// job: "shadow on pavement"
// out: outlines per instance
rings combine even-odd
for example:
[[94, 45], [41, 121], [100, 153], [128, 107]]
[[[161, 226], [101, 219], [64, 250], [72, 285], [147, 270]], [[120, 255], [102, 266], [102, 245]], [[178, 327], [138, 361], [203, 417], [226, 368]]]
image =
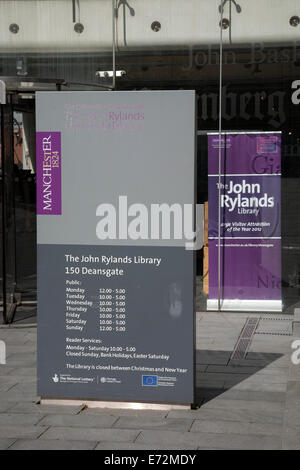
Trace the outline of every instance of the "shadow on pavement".
[[[238, 398], [238, 394], [242, 398], [251, 399], [251, 392], [254, 400], [259, 393], [266, 394], [266, 389], [270, 388], [270, 393], [276, 393], [276, 386], [272, 392], [272, 381], [271, 377], [275, 377], [281, 369], [274, 364], [272, 367], [274, 370], [274, 375], [268, 372], [268, 376], [261, 374], [250, 381], [256, 385], [254, 387], [246, 384], [240, 386], [238, 385], [261, 371], [284, 356], [282, 354], [253, 352], [248, 353], [244, 359], [235, 360], [231, 360], [232, 351], [202, 350], [196, 350], [196, 403], [201, 404], [205, 403], [229, 391], [233, 398]], [[226, 399], [230, 395], [226, 393]], [[235, 389], [230, 391], [233, 387], [237, 387]]]

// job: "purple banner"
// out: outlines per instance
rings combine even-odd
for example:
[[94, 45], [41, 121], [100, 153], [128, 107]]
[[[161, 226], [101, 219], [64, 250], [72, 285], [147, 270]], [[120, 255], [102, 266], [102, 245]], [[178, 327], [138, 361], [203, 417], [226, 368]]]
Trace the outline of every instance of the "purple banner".
[[[221, 174], [220, 193], [221, 214], [220, 229], [221, 234], [220, 247], [221, 280], [220, 287], [221, 305], [223, 309], [257, 311], [282, 311], [281, 280], [281, 135], [277, 133], [248, 134], [227, 134], [222, 136]], [[219, 287], [218, 282], [218, 244], [219, 160], [219, 135], [208, 135], [208, 164], [209, 182], [208, 201], [209, 223], [209, 292], [208, 309], [215, 309], [218, 304]]]
[[61, 205], [61, 132], [37, 132], [36, 137], [36, 150], [37, 172], [37, 215], [61, 215], [62, 211]]

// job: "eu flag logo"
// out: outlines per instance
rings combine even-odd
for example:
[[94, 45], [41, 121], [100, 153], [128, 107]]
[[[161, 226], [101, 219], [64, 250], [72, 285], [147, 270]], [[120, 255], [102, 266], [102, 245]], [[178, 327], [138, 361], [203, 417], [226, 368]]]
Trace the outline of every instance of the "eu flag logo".
[[154, 375], [143, 375], [142, 378], [142, 386], [158, 386], [158, 385], [157, 381], [158, 377]]

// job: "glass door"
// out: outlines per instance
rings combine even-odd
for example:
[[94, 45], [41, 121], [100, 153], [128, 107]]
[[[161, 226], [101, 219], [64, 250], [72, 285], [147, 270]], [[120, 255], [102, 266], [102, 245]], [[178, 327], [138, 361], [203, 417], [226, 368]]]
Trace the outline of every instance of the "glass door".
[[2, 199], [2, 280], [3, 302], [3, 319], [4, 323], [9, 323], [12, 321], [16, 307], [15, 295], [16, 285], [16, 242], [15, 219], [14, 175], [14, 153], [13, 130], [13, 108], [11, 102], [10, 97], [7, 97], [6, 104], [1, 104], [1, 145]]
[[[19, 99], [18, 104], [14, 106], [13, 124], [14, 140], [14, 188], [16, 255], [16, 291], [15, 295], [17, 302], [22, 304], [26, 309], [26, 316], [30, 313], [27, 307], [36, 303], [36, 201], [35, 178], [36, 167], [35, 162], [35, 110], [34, 108], [35, 100], [33, 95], [32, 98], [24, 100]], [[18, 308], [18, 318], [20, 312]], [[24, 316], [25, 312], [21, 314]]]

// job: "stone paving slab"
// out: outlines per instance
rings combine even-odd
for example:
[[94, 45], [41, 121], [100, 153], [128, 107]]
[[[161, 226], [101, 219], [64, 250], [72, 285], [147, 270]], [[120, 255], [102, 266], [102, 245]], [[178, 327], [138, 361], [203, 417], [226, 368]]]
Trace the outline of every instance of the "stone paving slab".
[[7, 357], [11, 356], [15, 354], [28, 354], [33, 355], [33, 358], [36, 354], [36, 344], [34, 343], [29, 343], [28, 341], [23, 344], [12, 344], [8, 342], [7, 341], [6, 350]]
[[8, 375], [18, 376], [19, 378], [21, 377], [23, 382], [23, 377], [31, 377], [36, 378], [36, 366], [32, 367], [9, 367], [8, 370]]
[[280, 436], [282, 431], [282, 424], [273, 423], [271, 424], [267, 423], [263, 423], [242, 421], [223, 421], [215, 419], [210, 421], [206, 420], [195, 420], [191, 428], [191, 432], [202, 433], [214, 433], [246, 435], [251, 435], [276, 436]]
[[226, 365], [208, 365], [206, 369], [204, 370], [208, 373], [214, 373], [239, 374], [244, 374], [251, 375], [256, 373], [261, 370], [259, 367], [246, 366], [236, 366], [233, 364], [228, 366]]
[[18, 425], [22, 426], [33, 425], [37, 424], [41, 420], [41, 416], [37, 414], [12, 414], [9, 412], [5, 413], [0, 413], [0, 428], [9, 425]]
[[300, 430], [300, 408], [298, 407], [288, 407], [290, 408], [285, 408], [284, 419], [284, 423], [286, 427], [299, 427], [299, 432]]
[[296, 338], [300, 338], [300, 322], [295, 322], [293, 326], [293, 336]]
[[127, 429], [161, 429], [177, 431], [189, 431], [193, 423], [193, 419], [189, 418], [172, 418], [162, 419], [150, 417], [140, 416], [142, 417], [122, 417], [114, 424], [114, 428]]
[[21, 438], [30, 438], [34, 439], [39, 437], [45, 430], [45, 429], [46, 428], [32, 425], [21, 426], [17, 424], [13, 424], [15, 425], [8, 425], [0, 426], [0, 439], [5, 438], [12, 438], [16, 439]]
[[[18, 439], [9, 448], [9, 450], [93, 450], [97, 446], [97, 442], [89, 441], [70, 441], [66, 440], [62, 441], [56, 440], [45, 440], [37, 439], [39, 440], [27, 439]], [[1, 441], [0, 444], [1, 447]]]
[[[17, 331], [13, 328], [11, 328], [10, 331], [5, 334], [3, 334], [3, 330], [1, 328], [1, 324], [0, 327], [0, 340], [2, 340], [6, 342], [7, 347], [11, 347], [15, 346], [18, 347], [23, 345], [24, 346], [29, 342], [28, 337], [27, 339], [23, 332], [23, 336], [21, 337], [13, 336], [15, 335], [14, 331]], [[34, 342], [30, 342], [30, 344], [35, 344]]]
[[14, 391], [16, 393], [21, 392], [25, 394], [31, 394], [33, 398], [38, 399], [37, 394], [37, 382], [35, 378], [29, 377], [28, 380], [22, 381], [22, 378], [18, 377], [18, 383], [15, 384], [10, 390], [10, 391]]
[[39, 425], [44, 426], [74, 427], [80, 427], [97, 428], [95, 427], [104, 428], [110, 428], [115, 424], [118, 419], [118, 417], [102, 413], [97, 416], [93, 415], [83, 414], [79, 414], [75, 415], [65, 414], [67, 415], [57, 414], [51, 414], [43, 418], [39, 423]]
[[[256, 401], [281, 402], [285, 403], [286, 398], [286, 394], [283, 392], [272, 392], [265, 393], [265, 391], [241, 390], [231, 389], [219, 393], [218, 395], [214, 395], [221, 399], [240, 400], [252, 402], [251, 401], [257, 402]], [[212, 399], [208, 397], [207, 402]], [[212, 391], [212, 395], [215, 391]]]
[[[10, 439], [0, 438], [0, 450], [7, 450], [15, 441], [15, 439]], [[33, 442], [35, 442], [34, 440]]]
[[0, 402], [4, 401], [15, 402], [34, 402], [38, 399], [36, 395], [37, 394], [27, 393], [22, 393], [22, 391], [20, 390], [16, 390], [12, 389], [6, 392], [0, 392]]
[[[232, 366], [235, 367], [239, 366], [244, 367], [256, 367], [262, 369], [268, 367], [268, 368], [272, 366], [272, 364], [276, 365], [276, 367], [280, 367], [277, 361], [278, 361], [278, 357], [276, 357], [272, 360], [263, 358], [258, 353], [254, 353], [256, 354], [250, 359], [247, 355], [244, 359], [239, 360], [235, 359], [236, 360], [231, 360], [228, 362], [228, 366]], [[283, 364], [282, 367], [285, 368], [287, 367], [287, 364]]]
[[197, 378], [196, 383], [196, 387], [203, 388], [215, 388], [224, 389], [225, 381], [221, 376], [217, 378], [205, 377], [207, 376], [201, 378]]
[[298, 450], [299, 452], [300, 446], [300, 429], [291, 428], [287, 428], [284, 432], [283, 434], [282, 441], [282, 449], [285, 450]]
[[17, 380], [12, 378], [10, 379], [7, 377], [1, 376], [0, 379], [0, 392], [5, 392], [12, 388], [14, 386], [18, 383], [18, 378]]
[[294, 321], [296, 322], [300, 322], [300, 308], [295, 308], [294, 311]]
[[[270, 361], [264, 366], [259, 368], [261, 368], [261, 370], [269, 369], [267, 370], [275, 369], [277, 370], [282, 369], [287, 370], [287, 369], [289, 366], [291, 361], [290, 356], [290, 354], [286, 355], [283, 355], [279, 358], [274, 359], [276, 360]], [[249, 361], [246, 357], [246, 364], [248, 364], [248, 360]]]
[[257, 383], [280, 384], [287, 384], [288, 378], [287, 374], [285, 373], [281, 373], [275, 370], [274, 371], [270, 371], [270, 374], [266, 369], [265, 373], [261, 373], [259, 372], [255, 374], [251, 375], [251, 374], [244, 380], [248, 383]]
[[263, 417], [265, 412], [267, 413], [278, 412], [283, 413], [285, 406], [285, 401], [268, 401], [260, 399], [261, 400], [253, 400], [233, 399], [223, 398], [222, 395], [212, 400], [208, 401], [201, 406], [202, 411], [209, 409], [216, 410], [220, 409], [223, 410], [236, 410], [234, 411], [243, 410], [247, 410], [257, 412]]
[[[253, 340], [252, 344], [250, 345], [248, 354], [251, 354], [251, 352], [255, 352], [259, 351], [262, 355], [262, 353], [266, 354], [271, 353], [274, 351], [274, 344], [266, 344], [262, 339], [260, 340]], [[283, 343], [276, 344], [276, 351], [283, 354], [287, 354], [291, 351], [290, 343], [285, 342]]]
[[260, 377], [264, 378], [266, 376], [270, 376], [270, 375], [282, 378], [286, 378], [287, 379], [289, 374], [288, 372], [288, 368], [278, 367], [278, 368], [270, 366], [265, 367], [267, 368], [263, 368], [254, 374], [252, 374], [256, 377]]
[[294, 381], [292, 382], [299, 381], [300, 381], [300, 363], [299, 365], [295, 365], [291, 363], [288, 372], [289, 380]]
[[196, 369], [197, 373], [205, 372], [207, 370], [208, 366], [209, 365], [201, 364], [202, 365], [196, 364]]
[[202, 336], [197, 336], [196, 339], [196, 349], [200, 349], [199, 350], [208, 348], [215, 343], [215, 340], [213, 339], [206, 339], [208, 338], [204, 335]]
[[[28, 341], [30, 337], [29, 328], [22, 328], [18, 329], [13, 327], [8, 327], [6, 328], [0, 328], [0, 339], [3, 339], [12, 338], [10, 342], [14, 342], [20, 344], [21, 341], [25, 342], [24, 343]], [[35, 335], [36, 333], [36, 328], [34, 328], [32, 334]]]
[[[269, 364], [276, 361], [276, 362], [280, 359], [284, 360], [286, 359], [284, 354], [282, 353], [266, 352], [260, 351], [259, 349], [257, 350], [248, 352], [246, 356], [245, 361], [251, 361], [249, 360], [256, 361], [261, 361], [261, 363], [265, 362]], [[276, 350], [276, 341], [273, 349]]]
[[265, 393], [271, 392], [272, 393], [279, 392], [285, 393], [287, 385], [285, 380], [283, 383], [275, 383], [267, 381], [262, 380], [258, 380], [253, 381], [249, 379], [245, 379], [237, 384], [229, 387], [231, 392], [238, 391], [247, 391], [245, 392], [257, 391], [257, 392], [261, 391]]
[[165, 432], [159, 431], [146, 430], [141, 432], [136, 442], [139, 444], [173, 445], [177, 445], [185, 447], [187, 445], [194, 445], [198, 447], [230, 449], [249, 449], [253, 450], [258, 449], [264, 450], [281, 449], [281, 438], [274, 436], [264, 436], [231, 434], [211, 433], [182, 433], [169, 431]]
[[95, 441], [118, 442], [134, 442], [141, 431], [135, 430], [111, 429], [91, 428], [75, 427], [77, 428], [65, 427], [59, 427], [53, 426], [44, 433], [41, 437], [41, 439], [76, 440], [82, 441], [83, 439], [86, 441]]
[[252, 381], [247, 379], [236, 384], [232, 381], [225, 382], [225, 387], [231, 390], [250, 391], [261, 391], [266, 393], [271, 392], [281, 392], [285, 393], [287, 385], [286, 386], [286, 381], [282, 383], [274, 383], [266, 381], [260, 380], [262, 381]]
[[13, 405], [13, 403], [8, 401], [7, 402], [3, 401], [0, 401], [0, 413], [3, 413], [9, 410]]
[[202, 421], [230, 421], [244, 423], [242, 422], [251, 423], [273, 423], [281, 426], [283, 418], [283, 409], [278, 409], [269, 410], [261, 409], [235, 409], [235, 407], [230, 408], [226, 402], [223, 408], [210, 408], [202, 407], [198, 410], [178, 411], [170, 411], [168, 417], [169, 418], [176, 418], [180, 419], [185, 418]]
[[226, 365], [228, 362], [230, 358], [231, 353], [226, 351], [214, 351], [216, 350], [208, 351], [202, 351], [197, 350], [196, 353], [196, 362], [199, 364], [203, 364], [207, 365], [212, 364], [216, 365], [217, 364], [222, 364]]
[[[269, 389], [271, 388], [273, 391], [273, 387], [270, 387], [270, 383], [273, 386], [273, 382], [268, 383], [268, 387], [264, 387], [262, 382], [258, 381], [257, 379], [253, 381], [249, 380], [250, 379], [244, 379], [245, 381], [247, 380], [247, 383], [243, 382], [245, 384], [240, 387], [239, 384], [243, 383], [242, 382], [240, 379], [236, 379], [234, 376], [233, 378], [226, 380], [224, 385], [224, 389], [227, 390], [254, 390]], [[286, 381], [287, 380], [283, 381], [284, 387], [281, 388], [284, 390], [286, 386]]]
[[9, 367], [16, 366], [22, 367], [27, 366], [32, 367], [36, 365], [36, 355], [31, 353], [25, 353], [23, 354], [19, 353], [13, 354], [15, 353], [8, 355], [6, 359], [7, 365], [11, 366]]
[[20, 377], [20, 376], [16, 374], [10, 373], [10, 374], [5, 377], [6, 376], [0, 376], [0, 383], [3, 381], [7, 383], [10, 382], [10, 383], [14, 383], [21, 386], [25, 385], [27, 386], [31, 385], [36, 387], [37, 383], [37, 379], [36, 376], [27, 375], [23, 376]]
[[10, 404], [9, 413], [16, 414], [20, 413], [23, 414], [27, 413], [30, 414], [38, 414], [42, 415], [55, 414], [59, 414], [63, 415], [68, 414], [78, 414], [82, 410], [82, 406], [78, 406], [46, 405], [41, 405], [34, 403], [30, 403], [27, 402], [23, 403]]
[[286, 400], [286, 407], [288, 408], [297, 409], [295, 408], [300, 408], [300, 382], [298, 381], [290, 380], [287, 385]]
[[180, 444], [176, 446], [172, 445], [164, 445], [160, 444], [154, 445], [148, 444], [126, 443], [104, 442], [100, 442], [97, 446], [95, 450], [125, 450], [129, 451], [148, 450], [158, 451], [165, 450], [169, 450], [171, 451], [176, 450], [197, 450], [197, 447], [195, 446], [184, 445]]
[[4, 366], [6, 367], [0, 367], [0, 377], [6, 377], [4, 378], [8, 377], [8, 375], [14, 371], [15, 371], [15, 367], [10, 367], [6, 365]]
[[239, 383], [247, 380], [247, 384], [252, 383], [261, 383], [278, 384], [287, 383], [287, 374], [277, 374], [276, 372], [268, 374], [233, 374], [222, 372], [217, 373], [213, 372], [205, 372], [203, 373], [199, 373], [197, 377], [197, 383], [201, 383], [206, 380], [219, 381], [223, 380], [226, 384], [227, 381], [236, 381], [236, 383]]
[[164, 447], [169, 445], [170, 446], [179, 446], [183, 448], [187, 446], [191, 446], [197, 448], [202, 443], [198, 440], [200, 439], [197, 433], [169, 431], [153, 430], [142, 430], [139, 434], [135, 442], [138, 444], [160, 446]]

